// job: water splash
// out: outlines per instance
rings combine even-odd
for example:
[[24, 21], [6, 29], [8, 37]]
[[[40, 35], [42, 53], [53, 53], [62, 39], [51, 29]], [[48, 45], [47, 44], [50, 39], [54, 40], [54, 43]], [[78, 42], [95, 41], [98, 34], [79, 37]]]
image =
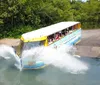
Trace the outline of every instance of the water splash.
[[88, 65], [86, 63], [79, 60], [75, 57], [74, 58], [74, 54], [76, 50], [76, 49], [71, 46], [72, 47], [68, 46], [63, 45], [63, 47], [62, 45], [59, 49], [55, 49], [50, 47], [41, 47], [43, 46], [39, 47], [32, 48], [29, 50], [24, 50], [22, 56], [25, 57], [29, 57], [29, 56], [33, 57], [33, 55], [35, 60], [40, 60], [44, 61], [45, 64], [50, 64], [56, 67], [69, 72], [74, 73], [82, 73], [86, 71], [87, 69], [88, 71]]
[[5, 45], [0, 45], [0, 58], [3, 58], [7, 60], [10, 60], [11, 65], [12, 64], [16, 64], [14, 65], [18, 67], [17, 68], [21, 70], [22, 68], [21, 67], [20, 60], [21, 60], [17, 54], [16, 56], [14, 49], [12, 47]]
[[72, 47], [63, 45], [64, 46], [59, 47], [59, 49], [55, 49], [50, 47], [42, 47], [44, 46], [32, 48], [28, 50], [23, 50], [21, 57], [23, 58], [19, 58], [15, 53], [13, 48], [9, 46], [4, 45], [0, 45], [0, 56], [6, 59], [13, 59], [13, 61], [16, 67], [21, 70], [23, 69], [21, 65], [21, 60], [23, 60], [25, 58], [29, 57], [33, 57], [34, 59], [34, 61], [44, 61], [44, 63], [49, 65], [49, 64], [61, 69], [64, 71], [67, 71], [73, 73], [81, 73], [87, 70], [88, 70], [88, 65], [85, 63], [79, 60], [75, 57], [74, 58], [74, 54], [76, 49]]
[[1, 57], [5, 59], [10, 59], [12, 57], [13, 59], [14, 54], [15, 56], [14, 49], [9, 46], [5, 45], [0, 45], [0, 57]]

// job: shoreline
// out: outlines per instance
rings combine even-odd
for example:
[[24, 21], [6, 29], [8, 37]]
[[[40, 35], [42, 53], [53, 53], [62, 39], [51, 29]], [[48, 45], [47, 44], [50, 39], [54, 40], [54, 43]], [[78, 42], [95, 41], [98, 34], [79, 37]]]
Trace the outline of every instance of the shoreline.
[[89, 57], [96, 58], [100, 58], [100, 29], [94, 29], [92, 30], [82, 30], [82, 37], [81, 41], [77, 44], [75, 46], [77, 49], [77, 54], [84, 57]]
[[8, 38], [3, 38], [5, 39], [0, 39], [0, 44], [4, 44], [10, 46], [18, 46], [20, 43], [20, 39]]

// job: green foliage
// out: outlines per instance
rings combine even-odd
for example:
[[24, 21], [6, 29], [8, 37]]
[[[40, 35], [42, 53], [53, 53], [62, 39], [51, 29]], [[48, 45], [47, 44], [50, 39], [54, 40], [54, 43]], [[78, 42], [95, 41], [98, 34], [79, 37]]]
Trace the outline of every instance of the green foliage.
[[[30, 26], [17, 26], [19, 27], [15, 27], [9, 30], [6, 30], [2, 31], [2, 34], [0, 34], [0, 38], [8, 37], [11, 38], [20, 38], [20, 36], [24, 33], [37, 29]], [[9, 29], [8, 27], [7, 29]]]
[[86, 29], [95, 28], [99, 28], [100, 26], [100, 1], [98, 0], [88, 0], [87, 2], [83, 2], [80, 0], [46, 0], [1, 0], [0, 3], [0, 38], [7, 37], [20, 37], [22, 33], [33, 30], [36, 30], [32, 28], [38, 28], [42, 27], [59, 22], [64, 21], [80, 21], [82, 24], [82, 28]]

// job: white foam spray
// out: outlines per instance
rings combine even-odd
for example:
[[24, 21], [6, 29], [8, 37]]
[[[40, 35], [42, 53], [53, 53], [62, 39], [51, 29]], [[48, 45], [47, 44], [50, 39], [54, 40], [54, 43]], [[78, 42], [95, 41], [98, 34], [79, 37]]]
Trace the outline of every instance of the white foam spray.
[[[32, 57], [35, 59], [33, 60], [40, 61], [44, 61], [45, 64], [50, 64], [56, 67], [62, 69], [60, 70], [67, 71], [73, 73], [81, 73], [87, 70], [88, 70], [88, 65], [85, 63], [79, 60], [75, 57], [73, 56], [75, 52], [75, 49], [72, 47], [66, 46], [64, 45], [60, 47], [61, 48], [56, 49], [49, 47], [38, 47], [32, 48], [28, 50], [23, 50], [22, 56], [22, 60], [23, 59], [27, 57]], [[0, 45], [0, 56], [6, 59], [7, 59], [11, 58], [10, 59], [14, 58], [15, 62], [16, 62], [18, 63], [14, 65], [16, 65], [18, 69], [22, 70], [22, 68], [20, 62], [21, 59], [16, 55], [13, 48], [9, 46], [4, 45]]]
[[10, 59], [14, 54], [15, 56], [14, 49], [9, 46], [4, 45], [0, 45], [0, 57], [3, 57], [5, 59]]
[[0, 57], [5, 59], [8, 60], [9, 58], [10, 62], [10, 63], [14, 64], [18, 67], [17, 68], [21, 70], [22, 69], [20, 63], [20, 59], [18, 55], [17, 56], [13, 48], [9, 46], [5, 45], [0, 45]]
[[87, 69], [88, 71], [88, 65], [86, 63], [79, 60], [75, 57], [74, 58], [75, 48], [68, 46], [62, 45], [64, 46], [59, 47], [61, 48], [56, 49], [49, 47], [38, 47], [32, 48], [29, 50], [24, 50], [22, 56], [23, 57], [27, 57], [32, 56], [30, 57], [34, 56], [35, 60], [41, 60], [45, 62], [45, 64], [50, 64], [65, 71], [67, 71], [73, 73], [82, 73], [86, 71]]

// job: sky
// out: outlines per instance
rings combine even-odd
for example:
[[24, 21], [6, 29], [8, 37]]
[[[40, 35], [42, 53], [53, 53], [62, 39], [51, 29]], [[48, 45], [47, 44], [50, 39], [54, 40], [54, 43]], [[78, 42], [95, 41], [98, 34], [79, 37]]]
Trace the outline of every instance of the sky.
[[81, 1], [86, 2], [88, 0], [83, 0]]
[[[88, 0], [82, 0], [80, 1], [86, 2]], [[69, 0], [71, 1], [73, 0]], [[78, 0], [76, 0], [76, 1], [77, 1]]]

